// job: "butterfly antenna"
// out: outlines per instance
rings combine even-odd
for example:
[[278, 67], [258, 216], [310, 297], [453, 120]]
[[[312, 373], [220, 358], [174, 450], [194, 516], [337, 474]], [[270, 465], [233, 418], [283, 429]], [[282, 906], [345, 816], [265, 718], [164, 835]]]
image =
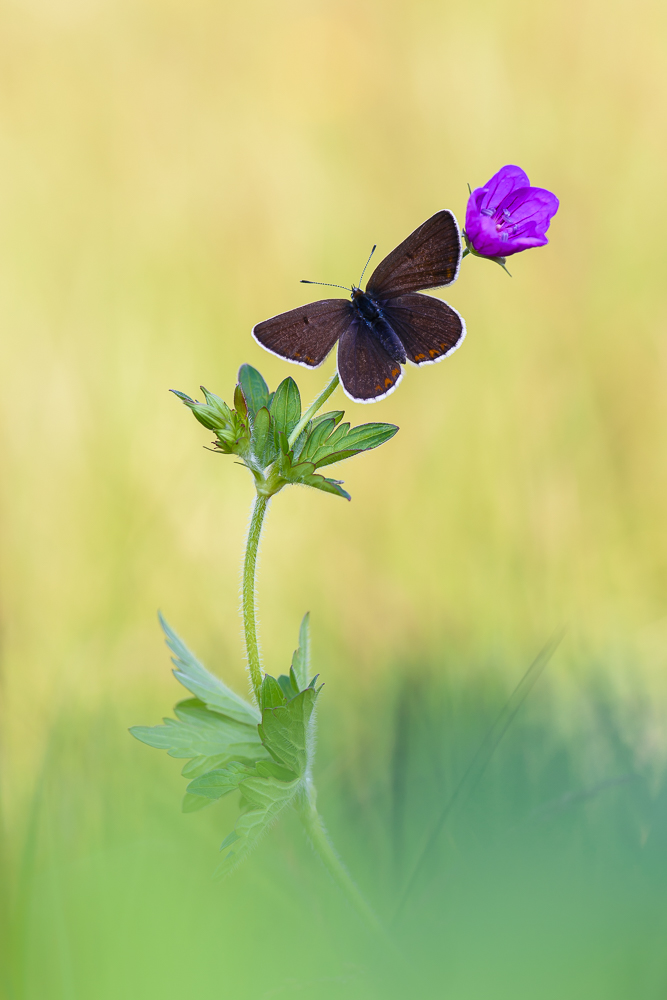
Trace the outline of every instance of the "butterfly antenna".
[[359, 287], [360, 287], [365, 273], [372, 257], [376, 249], [377, 244], [373, 246], [367, 261], [362, 272], [361, 276], [359, 280]]
[[342, 286], [338, 284], [313, 281], [306, 279], [300, 279], [300, 283], [304, 283], [320, 285], [330, 287], [334, 287], [341, 288], [347, 291], [350, 291], [346, 286]]

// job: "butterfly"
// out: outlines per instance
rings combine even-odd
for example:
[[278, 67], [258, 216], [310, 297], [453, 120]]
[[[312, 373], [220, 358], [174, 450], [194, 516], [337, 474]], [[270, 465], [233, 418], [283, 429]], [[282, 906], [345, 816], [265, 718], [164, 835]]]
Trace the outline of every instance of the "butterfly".
[[291, 362], [310, 368], [319, 367], [338, 341], [338, 372], [345, 394], [355, 402], [368, 403], [383, 399], [396, 389], [403, 376], [402, 368], [408, 361], [418, 366], [437, 363], [461, 346], [466, 332], [464, 320], [451, 306], [435, 297], [419, 294], [419, 290], [449, 285], [457, 279], [462, 257], [462, 242], [457, 222], [450, 210], [441, 210], [426, 221], [379, 263], [368, 281], [365, 291], [353, 285], [350, 300], [340, 298], [320, 300], [280, 314], [258, 324], [252, 330], [253, 338], [269, 352]]

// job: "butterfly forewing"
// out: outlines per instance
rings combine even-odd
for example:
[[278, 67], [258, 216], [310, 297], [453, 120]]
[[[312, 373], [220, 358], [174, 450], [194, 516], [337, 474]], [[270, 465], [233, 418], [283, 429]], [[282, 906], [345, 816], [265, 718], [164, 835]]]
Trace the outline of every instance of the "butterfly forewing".
[[461, 316], [445, 302], [431, 296], [415, 293], [411, 293], [390, 300], [383, 305], [383, 313], [403, 344], [409, 360], [415, 364], [422, 365], [441, 361], [459, 347], [465, 336], [465, 324]]
[[353, 319], [352, 306], [348, 299], [329, 299], [314, 302], [271, 318], [256, 325], [251, 334], [263, 348], [280, 357], [310, 368], [318, 367], [325, 359], [339, 338], [349, 327]]
[[426, 221], [384, 259], [376, 268], [368, 282], [366, 291], [377, 299], [388, 299], [410, 292], [447, 285], [453, 282], [458, 274], [462, 253], [461, 237], [456, 219], [449, 210], [442, 210]]
[[365, 323], [355, 320], [341, 337], [338, 348], [338, 371], [345, 393], [355, 401], [364, 403], [375, 401], [384, 397], [394, 390], [402, 378], [402, 370], [400, 364], [392, 359]]

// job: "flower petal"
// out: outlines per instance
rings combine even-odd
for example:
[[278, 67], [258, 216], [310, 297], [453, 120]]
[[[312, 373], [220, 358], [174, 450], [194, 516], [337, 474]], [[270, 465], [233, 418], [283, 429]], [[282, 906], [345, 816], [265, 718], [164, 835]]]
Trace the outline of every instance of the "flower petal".
[[479, 211], [490, 210], [495, 210], [503, 200], [515, 190], [530, 187], [528, 175], [520, 167], [513, 165], [506, 165], [499, 170], [481, 189], [477, 189], [475, 193], [485, 191], [484, 195], [477, 201]]
[[545, 232], [559, 207], [559, 201], [557, 197], [546, 189], [527, 187], [518, 189], [506, 196], [498, 206], [498, 210], [508, 216], [508, 221], [513, 225], [518, 225], [522, 230], [527, 222], [534, 222], [538, 231]]

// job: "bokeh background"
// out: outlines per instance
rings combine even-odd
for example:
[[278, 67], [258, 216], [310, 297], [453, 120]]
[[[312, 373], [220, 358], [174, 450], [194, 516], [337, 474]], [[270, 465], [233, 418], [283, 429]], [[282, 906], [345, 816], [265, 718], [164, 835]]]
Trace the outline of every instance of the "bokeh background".
[[[562, 3], [341, 0], [2, 0], [0, 7], [0, 589], [3, 990], [15, 1000], [331, 996], [662, 998], [667, 990], [664, 953], [667, 829], [662, 769], [667, 747], [666, 336], [663, 232], [667, 223], [667, 8], [656, 0], [566, 0]], [[156, 723], [180, 696], [156, 622], [157, 607], [210, 667], [245, 692], [238, 605], [239, 567], [252, 489], [244, 470], [203, 450], [208, 435], [167, 391], [205, 386], [229, 399], [240, 363], [259, 366], [272, 387], [292, 373], [309, 401], [334, 366], [310, 374], [266, 354], [248, 336], [253, 323], [307, 300], [300, 278], [355, 282], [373, 242], [382, 256], [434, 211], [448, 206], [462, 219], [468, 191], [510, 161], [562, 199], [547, 247], [511, 259], [512, 279], [488, 262], [468, 258], [447, 297], [468, 321], [466, 345], [443, 365], [408, 372], [398, 392], [371, 409], [334, 397], [353, 421], [388, 420], [402, 427], [390, 444], [341, 468], [352, 504], [310, 490], [286, 490], [272, 504], [263, 547], [259, 594], [266, 665], [274, 674], [287, 666], [303, 611], [311, 610], [315, 663], [323, 678], [318, 772], [322, 806], [355, 875], [384, 916], [390, 915], [427, 836], [511, 690], [554, 630], [566, 626], [565, 639], [478, 780], [468, 781], [397, 924], [391, 947], [367, 939], [309, 854], [294, 817], [286, 817], [243, 870], [221, 886], [209, 879], [233, 810], [180, 816], [178, 764], [127, 738], [128, 725]]]

